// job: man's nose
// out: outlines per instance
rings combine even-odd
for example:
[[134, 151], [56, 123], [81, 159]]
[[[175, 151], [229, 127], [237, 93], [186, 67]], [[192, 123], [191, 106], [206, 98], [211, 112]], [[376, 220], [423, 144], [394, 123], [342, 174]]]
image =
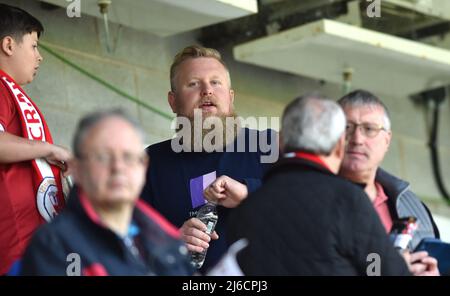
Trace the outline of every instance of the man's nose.
[[202, 86], [202, 96], [211, 96], [213, 94], [213, 90], [210, 84], [208, 83], [204, 83]]
[[364, 139], [364, 136], [361, 130], [361, 127], [359, 126], [357, 126], [353, 132], [353, 133], [347, 135], [349, 142], [353, 144], [362, 144]]
[[126, 167], [125, 161], [123, 157], [113, 156], [115, 157], [112, 157], [110, 161], [111, 161], [110, 166], [111, 167], [113, 171], [117, 171], [123, 169], [125, 167]]

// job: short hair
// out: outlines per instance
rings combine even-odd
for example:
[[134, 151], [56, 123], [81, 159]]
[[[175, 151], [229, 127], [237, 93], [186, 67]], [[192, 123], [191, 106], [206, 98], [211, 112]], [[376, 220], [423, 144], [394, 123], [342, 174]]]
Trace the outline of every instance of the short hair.
[[108, 118], [116, 117], [122, 119], [127, 122], [134, 127], [144, 143], [145, 134], [141, 126], [136, 120], [123, 110], [119, 108], [111, 109], [94, 112], [87, 115], [82, 118], [78, 124], [77, 128], [74, 135], [72, 146], [75, 158], [81, 158], [82, 156], [81, 147], [87, 134], [88, 134], [90, 130], [102, 121]]
[[185, 61], [189, 59], [200, 58], [213, 58], [220, 62], [223, 65], [227, 72], [230, 88], [231, 86], [231, 80], [228, 68], [222, 58], [220, 53], [216, 49], [203, 47], [198, 45], [192, 45], [186, 47], [174, 57], [174, 60], [170, 68], [170, 78], [171, 90], [174, 91], [175, 89], [175, 80], [177, 73], [178, 67]]
[[337, 103], [318, 94], [308, 94], [295, 99], [284, 109], [282, 120], [282, 141], [284, 148], [284, 152], [303, 151], [321, 155], [330, 155], [330, 154], [345, 131], [346, 123], [345, 115], [342, 109]]
[[36, 32], [39, 38], [44, 29], [40, 21], [27, 12], [22, 9], [12, 6], [4, 4], [0, 4], [0, 41], [9, 36], [13, 37], [17, 42], [21, 42], [25, 34]]
[[389, 112], [385, 104], [376, 96], [370, 92], [365, 90], [360, 89], [351, 92], [339, 99], [338, 102], [344, 110], [347, 107], [367, 107], [365, 106], [374, 107], [379, 107], [383, 109], [384, 113], [383, 122], [384, 120], [384, 127], [387, 131], [391, 129], [391, 121]]

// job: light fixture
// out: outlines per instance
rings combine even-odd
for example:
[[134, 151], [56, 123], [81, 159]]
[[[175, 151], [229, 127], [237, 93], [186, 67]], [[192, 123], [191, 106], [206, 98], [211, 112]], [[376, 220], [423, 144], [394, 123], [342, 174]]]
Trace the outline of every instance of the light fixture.
[[343, 79], [343, 95], [344, 95], [350, 92], [352, 88], [352, 81], [353, 77], [354, 69], [350, 67], [345, 67], [342, 73]]
[[111, 4], [111, 0], [98, 0], [97, 4], [98, 4], [101, 13], [103, 17], [104, 24], [105, 30], [105, 36], [106, 48], [108, 53], [111, 53], [112, 51], [110, 40], [109, 26], [108, 19], [108, 9]]

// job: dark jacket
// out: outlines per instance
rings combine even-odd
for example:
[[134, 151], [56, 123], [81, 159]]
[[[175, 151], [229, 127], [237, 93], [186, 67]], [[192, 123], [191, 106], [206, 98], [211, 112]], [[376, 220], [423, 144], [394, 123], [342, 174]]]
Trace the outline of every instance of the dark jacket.
[[409, 246], [410, 250], [414, 250], [423, 238], [439, 238], [440, 236], [439, 231], [435, 223], [429, 210], [410, 189], [409, 183], [392, 175], [380, 168], [378, 168], [376, 176], [376, 180], [383, 188], [388, 198], [388, 205], [392, 219], [394, 220], [402, 217], [413, 216], [417, 218], [418, 223], [418, 227], [414, 234]]
[[361, 188], [335, 175], [320, 165], [305, 159], [293, 158], [286, 158], [279, 161], [267, 174], [262, 187], [251, 195], [230, 215], [228, 237], [230, 243], [242, 238], [249, 239], [249, 245], [238, 254], [238, 263], [246, 275], [366, 275], [375, 254], [380, 258], [381, 275], [409, 275], [408, 269], [404, 261], [393, 247], [369, 199]]
[[187, 249], [178, 238], [178, 230], [171, 225], [154, 210], [141, 201], [137, 203], [133, 213], [133, 221], [140, 233], [134, 235], [134, 247], [139, 250], [138, 255], [125, 240], [103, 225], [86, 197], [77, 195], [77, 189], [73, 189], [68, 204], [65, 210], [50, 223], [45, 225], [38, 229], [25, 253], [22, 264], [22, 275], [67, 275], [67, 271], [72, 272], [77, 268], [70, 264], [75, 262], [74, 254], [81, 259], [80, 275], [190, 275], [192, 271], [187, 255]]

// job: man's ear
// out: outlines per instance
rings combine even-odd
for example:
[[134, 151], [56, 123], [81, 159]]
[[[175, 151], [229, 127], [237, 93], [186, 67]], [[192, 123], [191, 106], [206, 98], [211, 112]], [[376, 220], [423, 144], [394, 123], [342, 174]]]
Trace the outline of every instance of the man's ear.
[[73, 157], [68, 161], [68, 165], [70, 169], [71, 173], [71, 177], [73, 178], [75, 184], [79, 182], [79, 170], [80, 170], [78, 161]]
[[345, 152], [346, 141], [345, 138], [345, 132], [339, 139], [335, 148], [334, 151], [336, 157], [341, 160], [344, 158]]
[[279, 149], [281, 153], [284, 153], [284, 149], [285, 147], [284, 148], [283, 138], [283, 134], [281, 130], [278, 134], [278, 139]]
[[234, 102], [235, 97], [235, 93], [233, 89], [230, 89], [230, 94], [231, 104], [235, 103]]
[[145, 170], [146, 172], [150, 163], [150, 158], [147, 154], [147, 152], [145, 156], [144, 155], [143, 163]]
[[168, 94], [168, 102], [173, 112], [173, 113], [177, 113], [176, 110], [176, 100], [174, 91], [169, 91]]
[[388, 151], [391, 142], [392, 136], [392, 132], [390, 131], [388, 131], [386, 137], [386, 147]]
[[1, 50], [5, 55], [10, 56], [13, 54], [16, 43], [14, 39], [10, 36], [5, 36], [1, 41]]

